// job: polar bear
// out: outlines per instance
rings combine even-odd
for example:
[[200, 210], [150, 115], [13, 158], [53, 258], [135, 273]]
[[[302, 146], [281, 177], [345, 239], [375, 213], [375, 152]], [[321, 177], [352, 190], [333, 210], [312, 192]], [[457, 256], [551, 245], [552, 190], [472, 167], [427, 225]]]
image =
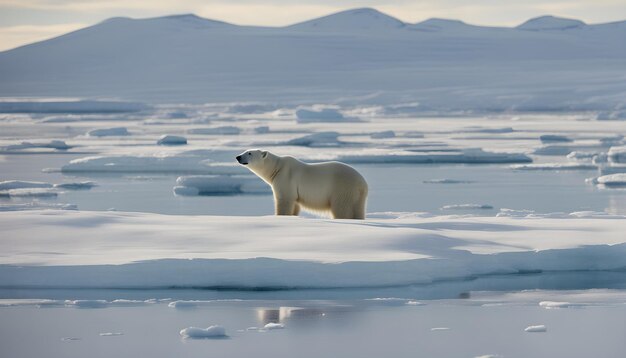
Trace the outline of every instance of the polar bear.
[[334, 219], [364, 219], [366, 202], [368, 191], [368, 186], [365, 180], [354, 168], [339, 162], [328, 162], [309, 164], [302, 162], [292, 156], [278, 156], [267, 151], [252, 149], [245, 152], [235, 157], [240, 164], [245, 166], [271, 186], [274, 194], [275, 210], [275, 215], [298, 215], [301, 208], [313, 212], [329, 212]]

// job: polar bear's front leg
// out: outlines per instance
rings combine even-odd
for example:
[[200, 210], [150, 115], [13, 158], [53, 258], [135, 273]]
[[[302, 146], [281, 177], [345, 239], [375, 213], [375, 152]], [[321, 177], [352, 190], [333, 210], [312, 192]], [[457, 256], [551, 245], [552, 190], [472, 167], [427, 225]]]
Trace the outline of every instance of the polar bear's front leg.
[[286, 199], [282, 198], [280, 199], [276, 198], [275, 201], [275, 215], [294, 215], [296, 203], [296, 201], [292, 199]]

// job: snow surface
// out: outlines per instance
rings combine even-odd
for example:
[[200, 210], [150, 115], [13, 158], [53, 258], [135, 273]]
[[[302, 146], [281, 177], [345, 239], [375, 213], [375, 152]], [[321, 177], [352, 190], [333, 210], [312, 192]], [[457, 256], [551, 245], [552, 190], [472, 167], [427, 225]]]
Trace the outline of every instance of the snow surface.
[[626, 266], [626, 219], [568, 215], [558, 218], [459, 217], [450, 216], [434, 217], [403, 216], [397, 219], [369, 219], [365, 221], [307, 219], [291, 217], [172, 216], [136, 213], [51, 211], [0, 212], [0, 225], [5, 233], [0, 239], [4, 254], [0, 259], [0, 285], [17, 287], [245, 287], [364, 287], [415, 284], [480, 275], [546, 271], [605, 270], [620, 269]]
[[206, 328], [190, 327], [181, 330], [179, 334], [185, 338], [199, 339], [200, 338], [220, 338], [227, 337], [225, 328], [217, 325], [213, 325]]

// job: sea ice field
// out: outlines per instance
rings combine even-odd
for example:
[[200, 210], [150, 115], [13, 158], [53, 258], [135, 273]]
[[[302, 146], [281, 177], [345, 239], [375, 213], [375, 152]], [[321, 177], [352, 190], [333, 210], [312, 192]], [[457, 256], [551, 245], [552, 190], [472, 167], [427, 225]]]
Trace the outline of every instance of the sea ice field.
[[[0, 357], [321, 357], [624, 357], [626, 327], [626, 21], [590, 25], [578, 20], [543, 15], [513, 27], [486, 27], [440, 18], [409, 24], [373, 9], [354, 9], [284, 27], [240, 26], [187, 14], [137, 20], [120, 16], [52, 39], [0, 52]], [[334, 220], [304, 211], [300, 217], [275, 217], [271, 187], [235, 161], [235, 156], [254, 147], [311, 163], [336, 160], [352, 165], [366, 178], [369, 188], [366, 220]]]
[[[304, 356], [334, 355], [361, 356], [396, 348], [396, 356], [428, 355], [458, 357], [590, 356], [619, 357], [623, 350], [626, 274], [626, 194], [619, 175], [625, 173], [623, 121], [600, 121], [593, 112], [450, 116], [388, 115], [358, 107], [309, 106], [302, 122], [300, 108], [287, 107], [251, 113], [240, 105], [160, 105], [138, 111], [118, 113], [3, 113], [0, 143], [0, 226], [2, 230], [0, 265], [0, 324], [3, 352], [12, 357], [81, 357], [97, 347], [97, 356], [135, 354], [203, 356], [209, 354], [237, 357], [257, 353], [288, 357], [303, 342], [321, 347], [300, 352]], [[351, 164], [365, 175], [370, 187], [367, 221], [335, 221], [309, 213], [300, 218], [274, 218], [271, 188], [235, 163], [234, 157], [247, 148], [261, 148], [307, 161], [340, 160]], [[26, 344], [25, 336], [47, 344]]]

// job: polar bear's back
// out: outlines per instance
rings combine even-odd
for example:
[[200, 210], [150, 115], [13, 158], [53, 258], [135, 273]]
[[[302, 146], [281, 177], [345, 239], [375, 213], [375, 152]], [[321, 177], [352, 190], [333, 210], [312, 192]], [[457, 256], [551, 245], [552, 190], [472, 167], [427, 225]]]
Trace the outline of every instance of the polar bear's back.
[[339, 162], [321, 162], [323, 163], [305, 164], [298, 179], [298, 191], [299, 201], [309, 208], [319, 210], [328, 210], [331, 200], [342, 200], [342, 196], [351, 201], [356, 197], [366, 197], [368, 192], [368, 184], [360, 173], [350, 166]]

